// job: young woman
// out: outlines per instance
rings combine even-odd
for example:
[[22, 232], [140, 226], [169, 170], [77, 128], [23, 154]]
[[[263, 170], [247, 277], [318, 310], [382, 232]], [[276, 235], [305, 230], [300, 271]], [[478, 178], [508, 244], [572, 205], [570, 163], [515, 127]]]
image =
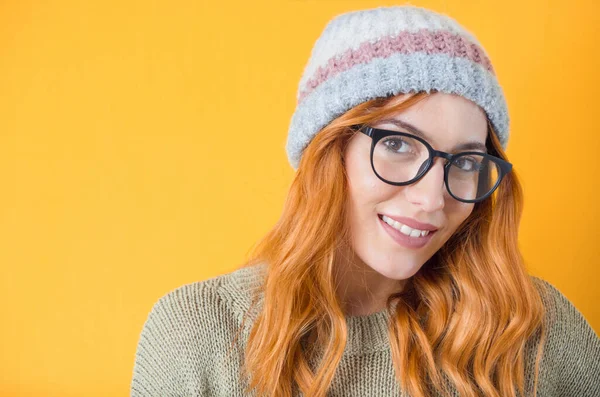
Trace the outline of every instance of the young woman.
[[523, 204], [521, 186], [504, 151], [509, 137], [509, 120], [505, 100], [489, 59], [477, 39], [448, 16], [415, 6], [393, 6], [345, 13], [331, 20], [316, 43], [300, 83], [297, 106], [291, 122], [286, 149], [291, 166], [297, 170], [280, 220], [257, 246], [248, 262], [236, 271], [180, 287], [162, 297], [153, 307], [140, 336], [131, 388], [132, 396], [449, 396], [600, 396], [600, 340], [584, 317], [563, 294], [547, 281], [528, 274], [518, 247], [517, 235]]

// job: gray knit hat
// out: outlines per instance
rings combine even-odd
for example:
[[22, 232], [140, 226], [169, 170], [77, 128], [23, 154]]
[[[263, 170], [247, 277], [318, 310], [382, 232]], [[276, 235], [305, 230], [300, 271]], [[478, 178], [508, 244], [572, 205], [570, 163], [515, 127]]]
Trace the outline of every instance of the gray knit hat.
[[486, 113], [498, 135], [502, 147], [506, 150], [509, 134], [509, 120], [506, 101], [488, 56], [475, 37], [450, 17], [421, 7], [406, 5], [385, 7], [350, 12], [339, 15], [329, 22], [313, 47], [310, 58], [299, 84], [296, 108], [291, 120], [286, 146], [288, 159], [294, 170], [298, 168], [303, 151], [315, 135], [332, 120], [361, 103], [372, 99], [404, 93], [435, 90], [460, 95], [479, 105]]

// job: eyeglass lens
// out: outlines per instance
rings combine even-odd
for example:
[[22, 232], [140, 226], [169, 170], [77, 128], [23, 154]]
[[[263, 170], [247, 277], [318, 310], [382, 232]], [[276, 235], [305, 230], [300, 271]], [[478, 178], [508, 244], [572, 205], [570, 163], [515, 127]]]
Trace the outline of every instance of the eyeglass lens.
[[[429, 155], [427, 147], [419, 140], [400, 135], [391, 135], [380, 139], [375, 146], [373, 154], [373, 163], [376, 173], [385, 180], [396, 183], [408, 182], [413, 179], [425, 168]], [[500, 175], [500, 168], [497, 163], [477, 154], [459, 156], [454, 158], [448, 170], [448, 188], [452, 195], [464, 200], [475, 200], [488, 194], [495, 185]]]

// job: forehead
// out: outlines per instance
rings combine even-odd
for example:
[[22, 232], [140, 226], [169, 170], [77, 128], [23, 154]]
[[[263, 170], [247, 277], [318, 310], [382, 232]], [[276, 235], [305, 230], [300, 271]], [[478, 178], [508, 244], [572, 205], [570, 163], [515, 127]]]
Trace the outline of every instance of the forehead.
[[[484, 144], [487, 136], [487, 118], [483, 109], [473, 102], [467, 99], [457, 95], [441, 93], [435, 93], [403, 111], [386, 116], [387, 120], [391, 119], [403, 121], [412, 125], [424, 133], [429, 143], [437, 149], [448, 151], [461, 144], [469, 142], [478, 142]], [[398, 129], [397, 125], [391, 122], [378, 122], [375, 127]]]

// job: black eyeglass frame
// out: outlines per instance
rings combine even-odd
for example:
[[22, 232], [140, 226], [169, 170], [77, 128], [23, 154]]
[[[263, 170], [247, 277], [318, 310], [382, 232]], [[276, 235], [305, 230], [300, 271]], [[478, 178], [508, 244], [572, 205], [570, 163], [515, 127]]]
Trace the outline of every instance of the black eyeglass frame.
[[[396, 186], [403, 186], [412, 184], [419, 180], [430, 170], [433, 165], [435, 157], [440, 157], [446, 160], [444, 167], [444, 179], [447, 191], [456, 200], [467, 203], [476, 203], [484, 200], [493, 194], [503, 179], [512, 169], [512, 164], [496, 156], [477, 151], [466, 151], [453, 154], [442, 151], [436, 150], [425, 140], [419, 136], [404, 132], [381, 129], [362, 124], [358, 124], [350, 127], [351, 129], [359, 131], [372, 138], [372, 143], [370, 153], [370, 160], [373, 171], [378, 178], [384, 182]], [[423, 170], [412, 179], [406, 182], [393, 182], [387, 180], [377, 173], [374, 165], [373, 158], [374, 149], [379, 140], [391, 135], [396, 135], [405, 136], [423, 143], [428, 150], [429, 156], [427, 163]], [[481, 156], [499, 165], [499, 175], [497, 181], [487, 194], [479, 198], [472, 200], [461, 199], [455, 196], [451, 191], [449, 187], [449, 168], [455, 159], [467, 155], [476, 155]]]

